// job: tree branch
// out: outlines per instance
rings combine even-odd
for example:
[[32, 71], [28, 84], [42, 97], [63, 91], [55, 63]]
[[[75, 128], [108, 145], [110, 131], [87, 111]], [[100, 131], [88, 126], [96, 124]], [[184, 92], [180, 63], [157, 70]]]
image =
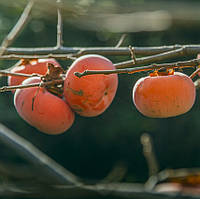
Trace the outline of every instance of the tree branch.
[[143, 135], [142, 133], [141, 139], [141, 143], [143, 146], [143, 153], [148, 165], [149, 173], [149, 177], [153, 176], [154, 175], [158, 174], [159, 170], [159, 167], [156, 156], [155, 156], [152, 140], [149, 134], [145, 133]]
[[4, 70], [0, 70], [0, 76], [14, 76], [29, 77], [41, 77], [41, 75], [37, 74], [31, 74], [17, 73], [12, 72]]
[[[57, 54], [72, 54], [77, 57], [87, 54], [92, 54], [111, 55], [116, 56], [121, 55], [125, 55], [129, 56], [130, 55], [130, 51], [129, 47], [121, 47], [117, 48], [113, 47], [62, 47], [58, 49], [55, 47], [48, 47], [40, 48], [42, 47], [36, 48], [20, 48], [14, 47], [16, 48], [8, 48], [6, 49], [4, 54], [8, 54], [7, 55], [11, 54], [22, 55], [22, 54], [29, 55], [36, 55]], [[163, 46], [143, 47], [135, 47], [134, 45], [134, 51], [136, 55], [147, 56], [174, 50], [183, 48], [184, 50], [184, 54], [187, 55], [195, 55], [200, 52], [200, 45], [173, 45], [169, 46]]]
[[108, 70], [86, 70], [82, 73], [78, 72], [73, 73], [78, 77], [82, 77], [87, 75], [102, 74], [106, 75], [110, 74], [119, 73], [133, 73], [145, 71], [154, 70], [164, 69], [181, 68], [189, 68], [198, 66], [200, 63], [200, 59], [192, 59], [194, 60], [184, 61], [176, 62], [172, 63], [154, 64], [153, 64], [146, 66], [139, 67], [127, 68], [122, 69]]
[[[137, 66], [145, 64], [149, 64], [149, 63], [162, 61], [168, 59], [177, 57], [186, 54], [184, 53], [185, 49], [186, 48], [181, 48], [179, 49], [178, 49], [162, 53], [154, 55], [141, 58], [135, 58], [131, 60], [115, 64], [115, 67], [118, 68], [123, 68], [133, 66]], [[135, 53], [135, 47], [134, 49], [134, 55]]]
[[39, 55], [24, 55], [18, 54], [20, 55], [15, 54], [11, 54], [9, 55], [4, 55], [0, 56], [0, 60], [11, 60], [26, 59], [40, 59], [53, 58], [58, 59], [71, 60], [75, 60], [76, 58], [72, 56], [74, 55], [70, 54], [55, 54]]
[[199, 73], [200, 73], [200, 68], [197, 68], [190, 76], [191, 80], [192, 79]]
[[116, 44], [115, 48], [119, 48], [121, 46], [125, 39], [127, 35], [128, 34], [122, 34], [117, 44]]
[[4, 51], [5, 53], [7, 47], [12, 43], [22, 30], [25, 26], [27, 23], [28, 19], [30, 15], [31, 10], [34, 4], [34, 0], [30, 0], [26, 6], [23, 12], [18, 21], [7, 36], [6, 36], [1, 45], [0, 54], [0, 55], [4, 54]]
[[80, 185], [81, 184], [77, 177], [57, 163], [52, 159], [38, 149], [32, 144], [12, 131], [1, 124], [0, 125], [0, 140], [10, 147], [11, 147], [23, 157], [38, 167], [45, 173], [51, 176], [52, 176], [55, 181], [53, 183], [63, 184], [67, 184]]
[[60, 84], [63, 83], [63, 80], [58, 79], [60, 80], [55, 80], [44, 82], [35, 83], [23, 85], [9, 86], [4, 86], [0, 88], [0, 93], [3, 92], [9, 91], [19, 89], [21, 89], [35, 87], [44, 87], [48, 85], [56, 84]]
[[63, 44], [63, 40], [62, 36], [63, 36], [62, 17], [60, 8], [61, 2], [61, 0], [57, 0], [57, 43], [56, 47], [59, 49]]

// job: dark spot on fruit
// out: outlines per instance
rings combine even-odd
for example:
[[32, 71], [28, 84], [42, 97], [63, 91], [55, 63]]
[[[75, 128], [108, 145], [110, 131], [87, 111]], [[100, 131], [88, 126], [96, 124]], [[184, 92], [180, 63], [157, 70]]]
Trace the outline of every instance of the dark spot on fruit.
[[104, 94], [105, 96], [109, 94], [108, 93], [107, 90]]
[[24, 103], [26, 102], [22, 101], [21, 108], [22, 109], [24, 105]]
[[72, 107], [73, 111], [78, 112], [83, 112], [83, 110], [80, 106], [76, 105], [73, 105]]
[[84, 94], [83, 90], [79, 89], [81, 90], [76, 90], [69, 87], [68, 89], [71, 90], [71, 91], [74, 95], [83, 96]]

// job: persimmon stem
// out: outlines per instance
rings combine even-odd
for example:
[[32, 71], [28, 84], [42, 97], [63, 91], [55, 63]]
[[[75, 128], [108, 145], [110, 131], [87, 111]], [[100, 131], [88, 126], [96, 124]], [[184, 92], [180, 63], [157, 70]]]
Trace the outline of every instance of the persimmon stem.
[[157, 64], [153, 64], [145, 66], [140, 67], [126, 68], [122, 69], [108, 70], [86, 70], [82, 73], [78, 72], [73, 73], [79, 78], [87, 75], [102, 74], [106, 75], [110, 74], [119, 73], [135, 73], [139, 72], [152, 70], [157, 69], [157, 70], [162, 69], [182, 68], [188, 68], [195, 67], [200, 64], [200, 59], [194, 59], [192, 60], [179, 62], [169, 63]]
[[23, 85], [11, 86], [4, 86], [0, 88], [0, 92], [4, 92], [13, 90], [20, 89], [35, 87], [44, 87], [48, 85], [59, 84], [63, 83], [63, 80], [61, 79], [57, 80], [55, 80], [44, 82], [35, 83]]

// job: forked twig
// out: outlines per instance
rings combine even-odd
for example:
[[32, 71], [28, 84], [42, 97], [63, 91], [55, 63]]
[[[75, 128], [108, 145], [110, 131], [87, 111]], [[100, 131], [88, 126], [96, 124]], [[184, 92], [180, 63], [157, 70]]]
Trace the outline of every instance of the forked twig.
[[[132, 60], [127, 61], [115, 64], [115, 67], [118, 68], [124, 68], [133, 66], [137, 66], [161, 61], [173, 58], [183, 55], [184, 49], [178, 49], [170, 51], [157, 54], [156, 55], [148, 56], [140, 58], [135, 58], [135, 47], [133, 53], [131, 49], [132, 54]], [[134, 59], [134, 63], [133, 61]]]

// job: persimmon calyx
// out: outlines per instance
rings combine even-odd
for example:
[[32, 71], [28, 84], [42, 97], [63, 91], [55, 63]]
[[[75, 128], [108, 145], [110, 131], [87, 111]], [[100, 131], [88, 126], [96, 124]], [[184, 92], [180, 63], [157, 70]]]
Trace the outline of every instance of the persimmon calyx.
[[148, 75], [152, 77], [157, 76], [162, 76], [173, 75], [174, 73], [174, 69], [168, 69], [165, 71], [160, 71], [156, 70], [153, 72]]

